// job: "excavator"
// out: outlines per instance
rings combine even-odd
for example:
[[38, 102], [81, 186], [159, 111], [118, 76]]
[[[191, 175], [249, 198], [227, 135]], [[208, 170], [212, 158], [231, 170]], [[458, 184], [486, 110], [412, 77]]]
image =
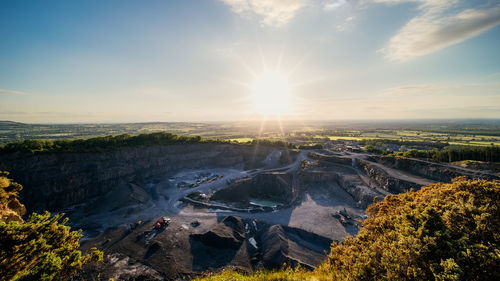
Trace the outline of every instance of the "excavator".
[[149, 244], [150, 240], [158, 234], [165, 230], [171, 222], [171, 219], [167, 217], [164, 216], [159, 219], [156, 222], [152, 230], [148, 233], [146, 235], [145, 239], [146, 245]]
[[156, 223], [155, 224], [154, 229], [156, 230], [160, 230], [165, 228], [170, 224], [171, 220], [171, 219], [164, 216], [162, 218], [158, 219]]

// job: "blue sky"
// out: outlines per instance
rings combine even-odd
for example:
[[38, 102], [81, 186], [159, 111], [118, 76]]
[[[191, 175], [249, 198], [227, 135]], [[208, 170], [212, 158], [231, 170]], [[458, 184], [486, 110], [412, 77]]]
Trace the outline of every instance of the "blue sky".
[[292, 86], [289, 96], [290, 110], [281, 118], [313, 120], [428, 118], [500, 118], [500, 2], [471, 0], [274, 0], [128, 1], [14, 1], [1, 0], [0, 8], [0, 119], [34, 123], [57, 122], [224, 121], [258, 119], [251, 93], [252, 83], [267, 69], [283, 74]]

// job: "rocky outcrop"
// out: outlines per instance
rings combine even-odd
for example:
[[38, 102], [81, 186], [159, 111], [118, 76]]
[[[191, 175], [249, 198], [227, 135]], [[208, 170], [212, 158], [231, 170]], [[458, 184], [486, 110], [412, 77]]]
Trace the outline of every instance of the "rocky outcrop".
[[301, 186], [307, 186], [317, 184], [321, 185], [326, 182], [335, 182], [353, 198], [357, 203], [357, 205], [364, 208], [371, 204], [376, 196], [382, 198], [385, 196], [374, 189], [366, 185], [352, 169], [343, 168], [337, 171], [323, 171], [307, 170], [302, 172], [300, 178]]
[[322, 161], [339, 164], [346, 165], [351, 165], [352, 163], [352, 158], [350, 157], [345, 156], [325, 155], [320, 154], [311, 152], [308, 155], [310, 158]]
[[266, 172], [257, 174], [254, 178], [245, 178], [235, 181], [229, 188], [218, 191], [212, 195], [211, 200], [225, 202], [237, 202], [243, 205], [243, 206], [248, 204], [250, 198], [268, 199], [282, 203], [286, 205], [291, 203], [295, 197], [293, 181], [293, 175], [283, 172]]
[[[266, 230], [260, 238], [262, 242], [262, 263], [267, 268], [274, 269], [279, 268], [286, 264], [294, 267], [298, 265], [312, 270], [323, 258], [324, 253], [329, 251], [329, 248], [332, 241], [324, 237], [299, 229], [278, 225], [273, 225]], [[304, 244], [307, 244], [308, 248], [304, 247]]]
[[93, 197], [105, 195], [113, 189], [122, 187], [132, 182], [142, 182], [184, 169], [195, 169], [211, 167], [233, 167], [245, 165], [250, 166], [260, 163], [273, 149], [269, 147], [258, 147], [224, 144], [188, 144], [180, 145], [136, 147], [97, 153], [58, 153], [14, 154], [0, 155], [0, 170], [7, 170], [11, 172], [11, 176], [24, 186], [21, 196], [21, 200], [31, 212], [43, 210], [56, 211], [71, 205], [84, 202]]
[[360, 160], [359, 165], [369, 178], [372, 183], [382, 189], [386, 190], [391, 193], [396, 194], [404, 192], [412, 188], [415, 189], [419, 189], [422, 185], [418, 183], [413, 182], [391, 176], [383, 169], [375, 164], [368, 161]]
[[378, 192], [375, 189], [365, 185], [357, 176], [346, 174], [337, 174], [338, 178], [337, 179], [338, 184], [348, 193], [351, 194], [354, 199], [359, 207], [366, 208], [369, 204], [373, 203], [374, 198], [377, 197], [383, 198], [385, 195]]

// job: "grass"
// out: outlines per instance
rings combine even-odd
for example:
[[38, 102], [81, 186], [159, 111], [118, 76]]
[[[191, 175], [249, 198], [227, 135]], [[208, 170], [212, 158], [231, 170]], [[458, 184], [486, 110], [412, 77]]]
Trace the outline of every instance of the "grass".
[[356, 141], [364, 139], [373, 139], [369, 137], [358, 137], [342, 136], [329, 136], [327, 137], [331, 140], [336, 140], [340, 139], [345, 140], [356, 140]]
[[234, 141], [241, 143], [251, 142], [254, 139], [252, 138], [232, 138], [227, 140]]
[[288, 267], [288, 268], [281, 270], [276, 270], [272, 271], [264, 270], [259, 271], [249, 274], [245, 273], [241, 273], [234, 270], [225, 270], [221, 272], [213, 274], [208, 275], [208, 276], [196, 279], [194, 280], [201, 281], [279, 281], [283, 280], [294, 281], [322, 281], [331, 280], [328, 275], [322, 272], [318, 271], [309, 271], [302, 268], [298, 267], [294, 269]]
[[[401, 130], [397, 130], [387, 131], [381, 130], [374, 132], [361, 132], [361, 136], [344, 136], [328, 135], [329, 140], [361, 140], [370, 139], [391, 140], [422, 141], [447, 142], [451, 145], [472, 146], [490, 146], [492, 143], [496, 146], [500, 146], [500, 137], [479, 135], [474, 136], [468, 135], [453, 135], [441, 133], [425, 132]], [[356, 133], [354, 130], [352, 133]]]

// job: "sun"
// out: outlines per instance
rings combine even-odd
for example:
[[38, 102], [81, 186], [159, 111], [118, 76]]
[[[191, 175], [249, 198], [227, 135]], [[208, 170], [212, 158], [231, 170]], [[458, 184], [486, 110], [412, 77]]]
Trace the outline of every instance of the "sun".
[[252, 86], [252, 94], [256, 113], [264, 115], [282, 115], [290, 111], [290, 100], [291, 88], [287, 77], [276, 71], [266, 70], [257, 76]]

